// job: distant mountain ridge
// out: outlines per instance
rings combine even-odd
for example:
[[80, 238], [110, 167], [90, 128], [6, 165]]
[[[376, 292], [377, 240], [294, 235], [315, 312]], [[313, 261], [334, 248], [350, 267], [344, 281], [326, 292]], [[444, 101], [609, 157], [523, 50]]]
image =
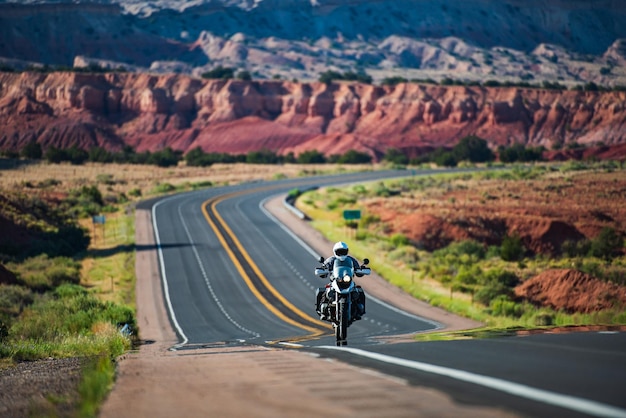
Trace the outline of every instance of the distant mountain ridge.
[[547, 80], [580, 83], [591, 81], [604, 85], [626, 84], [625, 51], [622, 45], [626, 36], [626, 8], [622, 0], [505, 0], [496, 2], [485, 0], [399, 0], [395, 1], [353, 0], [173, 0], [141, 1], [136, 0], [86, 1], [20, 1], [0, 3], [0, 59], [11, 66], [38, 63], [69, 66], [92, 63], [140, 71], [188, 73], [198, 75], [218, 65], [249, 70], [256, 79], [277, 77], [310, 81], [327, 69], [347, 70], [360, 69], [372, 74], [377, 81], [392, 75], [410, 78], [508, 79]]

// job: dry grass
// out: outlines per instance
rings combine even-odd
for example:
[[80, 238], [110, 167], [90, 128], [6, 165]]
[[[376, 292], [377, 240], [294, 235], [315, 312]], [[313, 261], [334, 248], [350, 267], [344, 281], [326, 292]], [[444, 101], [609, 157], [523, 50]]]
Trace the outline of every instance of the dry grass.
[[[297, 177], [316, 174], [329, 174], [344, 171], [371, 169], [371, 165], [351, 165], [346, 168], [339, 165], [322, 164], [318, 165], [287, 164], [283, 165], [237, 164], [216, 164], [207, 168], [181, 166], [169, 168], [164, 168], [148, 165], [114, 164], [89, 163], [79, 166], [67, 164], [51, 164], [43, 162], [31, 164], [25, 163], [14, 164], [0, 159], [0, 189], [23, 189], [29, 185], [35, 187], [53, 179], [62, 183], [50, 189], [57, 192], [67, 191], [84, 185], [103, 184], [106, 189], [102, 193], [123, 193], [127, 194], [134, 189], [140, 189], [143, 196], [150, 195], [158, 184], [168, 183], [176, 187], [183, 188], [188, 184], [210, 182], [214, 185], [226, 185], [249, 181]], [[103, 180], [109, 178], [105, 184]]]
[[[326, 174], [348, 171], [371, 169], [372, 165], [342, 167], [338, 165], [298, 165], [294, 164], [278, 165], [218, 164], [206, 168], [181, 166], [168, 168], [145, 165], [89, 163], [78, 166], [67, 164], [31, 163], [14, 160], [0, 159], [0, 191], [25, 192], [44, 196], [62, 198], [72, 190], [84, 186], [96, 185], [105, 198], [110, 195], [118, 198], [123, 194], [131, 200], [138, 200], [156, 195], [157, 185], [170, 184], [177, 190], [191, 190], [194, 185], [207, 186], [219, 186], [251, 181], [298, 177], [316, 174]], [[106, 213], [106, 225], [93, 225], [90, 219], [82, 219], [78, 222], [90, 233], [91, 242], [86, 255], [82, 260], [82, 284], [100, 299], [123, 304], [134, 308], [134, 252], [132, 248], [134, 241], [134, 216], [130, 210], [119, 210], [113, 213]]]

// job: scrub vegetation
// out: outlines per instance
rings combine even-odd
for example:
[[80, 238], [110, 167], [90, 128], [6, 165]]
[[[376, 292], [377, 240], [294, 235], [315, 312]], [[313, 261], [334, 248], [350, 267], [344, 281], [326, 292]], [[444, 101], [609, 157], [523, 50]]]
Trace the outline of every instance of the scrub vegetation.
[[[626, 325], [626, 262], [624, 243], [626, 214], [623, 209], [626, 171], [622, 163], [575, 162], [558, 165], [523, 165], [455, 174], [435, 174], [339, 188], [332, 187], [306, 192], [297, 199], [297, 207], [313, 219], [312, 224], [332, 241], [341, 240], [350, 242], [351, 253], [360, 258], [368, 257], [374, 270], [387, 280], [418, 298], [455, 313], [485, 322], [489, 328], [529, 328], [580, 325]], [[523, 284], [536, 277], [547, 290], [569, 272], [574, 272], [582, 281], [570, 284], [572, 295], [579, 293], [579, 305], [549, 304], [523, 293]], [[361, 209], [362, 214], [359, 222], [343, 220], [343, 210]], [[602, 287], [604, 294], [597, 296], [589, 291]]]
[[[158, 167], [134, 164], [86, 163], [79, 168], [69, 163], [51, 164], [29, 160], [0, 159], [0, 310], [0, 374], [43, 361], [50, 379], [34, 390], [33, 380], [16, 378], [27, 390], [12, 388], [22, 398], [22, 391], [32, 393], [32, 398], [19, 399], [19, 413], [36, 416], [96, 416], [99, 406], [113, 385], [116, 358], [136, 345], [138, 332], [135, 316], [135, 282], [134, 205], [140, 199], [170, 193], [256, 180], [265, 180], [349, 171], [340, 166], [293, 165], [215, 164], [210, 167]], [[68, 373], [68, 363], [81, 375], [79, 381], [68, 386], [61, 382]], [[371, 166], [350, 166], [349, 170], [371, 169]]]

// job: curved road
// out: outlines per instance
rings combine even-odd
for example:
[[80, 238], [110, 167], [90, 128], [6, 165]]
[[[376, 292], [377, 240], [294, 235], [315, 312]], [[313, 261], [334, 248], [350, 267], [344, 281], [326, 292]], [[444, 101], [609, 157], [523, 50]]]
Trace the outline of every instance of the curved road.
[[331, 327], [317, 319], [314, 309], [314, 289], [325, 282], [312, 274], [319, 255], [286, 229], [263, 208], [263, 202], [270, 197], [294, 189], [372, 180], [420, 173], [401, 171], [388, 171], [247, 184], [187, 193], [142, 203], [143, 208], [151, 208], [166, 303], [171, 321], [178, 335], [177, 351], [221, 345], [264, 345], [296, 347], [404, 379], [414, 385], [431, 387], [443, 390], [459, 402], [476, 405], [494, 406], [519, 414], [531, 416], [605, 416], [626, 417], [626, 398], [623, 384], [626, 380], [626, 334], [622, 332], [527, 336], [465, 341], [383, 344], [378, 337], [419, 332], [441, 327], [437, 322], [408, 313], [388, 304], [369, 297], [366, 316], [348, 329], [348, 347], [336, 348]]

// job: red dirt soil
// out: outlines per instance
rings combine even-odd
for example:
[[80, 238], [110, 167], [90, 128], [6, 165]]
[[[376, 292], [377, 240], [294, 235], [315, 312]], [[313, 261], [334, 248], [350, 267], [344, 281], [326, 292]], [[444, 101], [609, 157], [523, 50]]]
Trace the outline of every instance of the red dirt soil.
[[401, 196], [390, 198], [375, 198], [364, 202], [366, 213], [379, 217], [389, 235], [401, 233], [417, 246], [430, 251], [447, 246], [452, 242], [472, 239], [487, 245], [500, 245], [504, 236], [518, 234], [523, 244], [531, 253], [555, 255], [560, 253], [562, 244], [569, 240], [594, 239], [604, 227], [612, 228], [622, 237], [626, 236], [626, 208], [623, 204], [626, 200], [626, 171], [625, 171], [561, 175], [557, 173], [538, 179], [522, 181], [497, 179], [487, 180], [461, 180], [439, 187], [428, 188], [423, 191], [403, 192]]
[[546, 271], [528, 280], [515, 288], [515, 295], [525, 299], [537, 305], [564, 310], [571, 313], [577, 312], [586, 313], [619, 307], [626, 307], [626, 287], [602, 281], [585, 273], [570, 269], [555, 269]]
[[[603, 228], [613, 228], [623, 239], [626, 235], [626, 171], [612, 172], [591, 172], [568, 174], [554, 173], [537, 179], [520, 181], [496, 179], [490, 180], [460, 180], [422, 190], [403, 191], [399, 196], [373, 199], [364, 202], [365, 212], [379, 218], [381, 222], [372, 223], [374, 228], [382, 228], [388, 236], [399, 233], [404, 235], [417, 247], [432, 251], [446, 246], [453, 242], [472, 240], [488, 245], [500, 245], [504, 236], [517, 234], [530, 254], [542, 254], [558, 257], [564, 242], [595, 239]], [[586, 313], [613, 308], [626, 308], [626, 287], [609, 283], [575, 270], [549, 270], [527, 280], [516, 289], [517, 296], [537, 305], [570, 312]]]

